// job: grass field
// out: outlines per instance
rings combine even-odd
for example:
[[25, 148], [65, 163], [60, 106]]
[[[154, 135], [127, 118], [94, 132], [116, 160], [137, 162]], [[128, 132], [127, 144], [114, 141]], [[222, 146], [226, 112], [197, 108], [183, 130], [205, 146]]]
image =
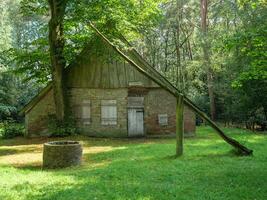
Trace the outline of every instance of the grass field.
[[267, 135], [253, 133], [238, 129], [224, 129], [227, 133], [254, 150], [254, 156], [248, 157], [237, 157], [231, 151], [231, 147], [225, 143], [207, 127], [199, 127], [197, 133], [197, 137], [185, 139], [185, 153], [180, 159], [174, 159], [175, 139], [96, 139], [84, 137], [68, 138], [81, 141], [84, 147], [83, 166], [59, 170], [41, 170], [42, 152], [42, 143], [49, 139], [30, 139], [18, 138], [10, 140], [0, 140], [0, 200], [33, 200], [37, 199], [48, 200], [79, 200], [126, 199], [151, 200], [168, 199], [190, 200], [201, 199], [206, 200], [210, 199], [235, 200], [267, 200]]

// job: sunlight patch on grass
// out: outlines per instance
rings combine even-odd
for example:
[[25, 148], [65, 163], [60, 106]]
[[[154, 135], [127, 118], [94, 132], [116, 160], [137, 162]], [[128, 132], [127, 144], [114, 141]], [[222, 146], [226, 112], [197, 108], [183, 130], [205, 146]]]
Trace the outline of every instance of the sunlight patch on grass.
[[104, 146], [98, 146], [96, 147], [83, 147], [83, 153], [86, 154], [94, 154], [98, 153], [107, 152], [115, 150], [121, 150], [127, 148], [125, 147], [120, 147]]
[[19, 167], [26, 166], [41, 166], [42, 164], [42, 153], [22, 153], [20, 154], [8, 155], [0, 157], [0, 164], [10, 165]]
[[17, 166], [20, 167], [26, 165], [37, 166], [41, 166], [42, 158], [42, 146], [43, 145], [40, 144], [36, 145], [25, 145], [5, 146], [1, 146], [0, 149], [0, 164]]

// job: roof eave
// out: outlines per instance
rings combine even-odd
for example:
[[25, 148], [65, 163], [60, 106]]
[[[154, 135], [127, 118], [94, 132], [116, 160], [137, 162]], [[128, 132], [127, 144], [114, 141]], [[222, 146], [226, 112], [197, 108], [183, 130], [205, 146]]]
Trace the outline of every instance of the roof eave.
[[52, 84], [50, 81], [47, 86], [42, 89], [40, 93], [39, 93], [27, 104], [19, 111], [19, 115], [21, 116], [27, 113], [42, 99], [52, 88]]

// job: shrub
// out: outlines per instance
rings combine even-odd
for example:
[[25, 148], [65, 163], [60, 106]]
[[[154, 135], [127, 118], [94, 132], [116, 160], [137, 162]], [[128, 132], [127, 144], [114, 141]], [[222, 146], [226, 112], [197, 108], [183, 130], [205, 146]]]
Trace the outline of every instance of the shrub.
[[5, 139], [9, 139], [19, 136], [24, 136], [25, 130], [25, 128], [23, 124], [17, 123], [13, 121], [4, 121], [3, 125], [2, 126], [2, 138]]
[[49, 115], [48, 118], [48, 129], [51, 134], [50, 136], [59, 137], [63, 137], [75, 134], [77, 131], [75, 119], [71, 117], [69, 117], [63, 122], [57, 120], [55, 115]]
[[0, 122], [0, 136], [1, 138], [2, 134], [4, 128], [3, 127], [3, 123]]
[[13, 106], [3, 105], [5, 104], [0, 104], [0, 120], [5, 120], [11, 117], [16, 115], [17, 111], [17, 108]]

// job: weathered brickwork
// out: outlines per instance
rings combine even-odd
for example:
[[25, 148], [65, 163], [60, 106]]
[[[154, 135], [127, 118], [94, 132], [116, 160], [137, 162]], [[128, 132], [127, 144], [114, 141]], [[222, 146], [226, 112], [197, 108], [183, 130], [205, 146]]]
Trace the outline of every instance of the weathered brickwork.
[[[90, 136], [104, 137], [128, 137], [127, 125], [128, 111], [127, 112], [128, 92], [128, 88], [114, 89], [100, 89], [78, 88], [72, 88], [69, 92], [70, 103], [73, 113], [76, 118], [77, 126], [80, 133]], [[176, 102], [175, 97], [163, 89], [157, 88], [148, 89], [148, 91], [144, 96], [144, 126], [146, 135], [151, 135], [174, 134], [176, 127], [175, 116]], [[47, 118], [48, 114], [55, 114], [55, 107], [53, 99], [53, 93], [51, 89], [31, 110], [26, 113], [26, 124], [29, 136], [43, 135], [48, 134], [47, 123]], [[101, 124], [101, 100], [116, 100], [117, 110], [117, 125], [105, 125]], [[195, 114], [185, 106], [184, 118], [185, 134], [195, 133]], [[90, 100], [90, 123], [85, 124], [81, 116], [83, 102]], [[158, 116], [160, 114], [168, 114], [168, 125], [159, 125]]]
[[196, 127], [196, 115], [189, 107], [185, 106], [184, 109], [185, 107], [184, 114], [184, 128], [185, 136], [193, 136], [195, 135]]
[[[159, 88], [155, 89], [150, 89], [145, 99], [145, 127], [147, 134], [155, 135], [166, 134], [174, 134], [176, 130], [176, 98], [168, 92], [166, 90]], [[185, 135], [192, 135], [195, 131], [195, 115], [189, 108], [185, 106], [184, 113], [184, 127]], [[158, 118], [158, 114], [167, 114], [168, 116], [168, 125], [159, 125]]]
[[[127, 103], [127, 89], [99, 89], [77, 88], [73, 88], [70, 93], [70, 102], [72, 106], [74, 115], [79, 117], [81, 110], [83, 100], [90, 100], [91, 104], [90, 107], [91, 113], [91, 117], [90, 124], [86, 125], [83, 124], [82, 119], [77, 119], [77, 124], [79, 128], [81, 133], [91, 136], [96, 136], [100, 137], [102, 136], [123, 137], [127, 137], [127, 109], [126, 111]], [[101, 100], [116, 100], [117, 108], [117, 125], [101, 125]]]

